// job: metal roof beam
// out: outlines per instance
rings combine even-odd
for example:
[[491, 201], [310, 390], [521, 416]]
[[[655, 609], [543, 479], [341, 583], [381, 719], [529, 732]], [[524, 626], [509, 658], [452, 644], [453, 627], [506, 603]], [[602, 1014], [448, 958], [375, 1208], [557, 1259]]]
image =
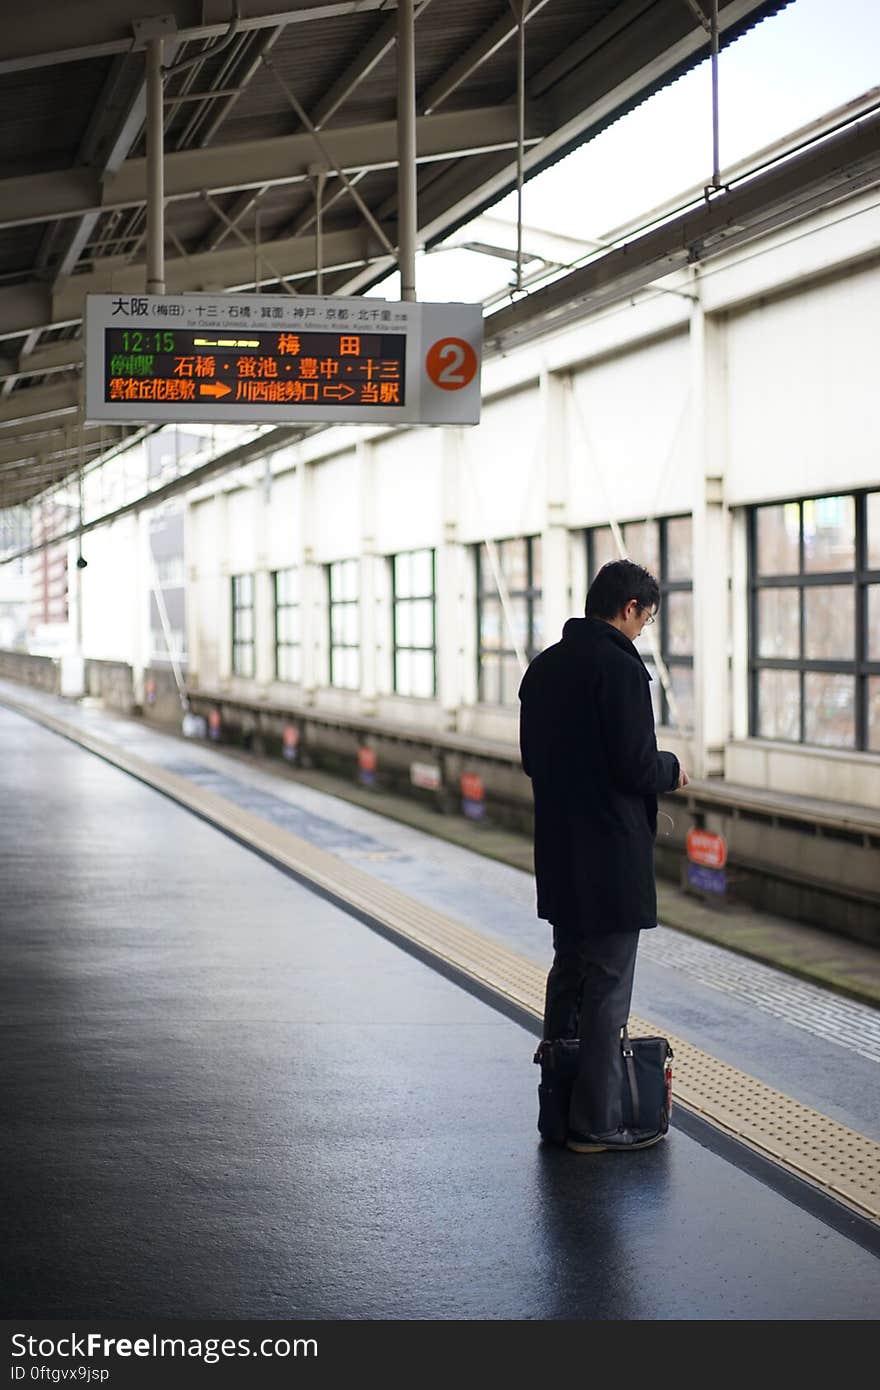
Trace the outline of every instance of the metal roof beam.
[[19, 377], [51, 374], [81, 366], [83, 359], [83, 344], [77, 340], [54, 343], [42, 348], [37, 348], [27, 354], [23, 349], [15, 360], [5, 359], [0, 362], [0, 380], [12, 379], [13, 381]]
[[[48, 329], [81, 322], [87, 293], [144, 293], [144, 268], [142, 264], [122, 265], [116, 259], [90, 273], [81, 273], [66, 280], [53, 297], [43, 286], [28, 286], [0, 289], [0, 339], [19, 336], [35, 328]], [[255, 247], [236, 247], [202, 254], [166, 259], [166, 290], [168, 294], [215, 293], [255, 286]], [[262, 243], [265, 258], [260, 284], [271, 285], [280, 277], [295, 280], [315, 273], [315, 238], [303, 236]], [[377, 257], [381, 248], [365, 226], [355, 229], [324, 234], [322, 250], [325, 270], [358, 266]], [[269, 259], [278, 272], [269, 269]]]
[[[8, 478], [32, 461], [55, 458], [67, 453], [77, 453], [80, 445], [80, 434], [78, 428], [74, 431], [56, 429], [41, 436], [37, 445], [26, 440], [0, 445], [0, 495]], [[82, 447], [87, 450], [105, 444], [109, 446], [117, 442], [116, 427], [110, 424], [102, 430], [85, 428], [82, 433]]]
[[[379, 28], [354, 60], [316, 103], [310, 114], [313, 125], [320, 130], [326, 122], [345, 101], [397, 42], [397, 16], [392, 14]], [[415, 9], [416, 21], [432, 0], [420, 0]]]
[[742, 178], [736, 185], [665, 223], [627, 241], [554, 282], [485, 318], [484, 329], [487, 351], [504, 350], [616, 302], [691, 263], [708, 261], [713, 257], [832, 205], [880, 182], [880, 113], [874, 113], [847, 129], [763, 172]]
[[[175, 19], [179, 41], [222, 38], [229, 32], [230, 10], [228, 0], [136, 0], [94, 0], [74, 5], [68, 0], [40, 0], [38, 26], [34, 21], [34, 10], [22, 4], [4, 16], [3, 57], [0, 61], [0, 74], [128, 52], [144, 43], [135, 44], [134, 26], [141, 21], [169, 15]], [[240, 17], [237, 32], [337, 18], [392, 8], [396, 0], [286, 0], [240, 0]], [[48, 46], [44, 36], [52, 35]]]
[[36, 420], [69, 413], [78, 409], [79, 387], [77, 381], [13, 393], [0, 404], [0, 430], [19, 424], [29, 424]]
[[[206, 191], [214, 194], [306, 180], [315, 161], [314, 139], [308, 132], [291, 136], [172, 153], [165, 156], [165, 195], [167, 201], [195, 197]], [[131, 159], [102, 181], [93, 170], [81, 169], [23, 176], [0, 181], [0, 227], [76, 217], [120, 207], [143, 206], [146, 201], [146, 159]], [[517, 135], [516, 110], [510, 105], [421, 117], [417, 124], [417, 160], [424, 161], [474, 155], [515, 146]], [[397, 162], [397, 122], [390, 121], [324, 132], [322, 138], [334, 160], [347, 172], [395, 167]], [[527, 108], [526, 142], [539, 141], [548, 130], [537, 106]]]
[[[426, 90], [418, 100], [418, 106], [424, 115], [430, 114], [480, 66], [492, 56], [496, 51], [518, 33], [518, 22], [511, 8], [510, 13], [502, 16], [477, 43], [473, 45], [432, 84]], [[550, 0], [532, 0], [532, 4], [525, 14], [523, 22], [527, 25]]]
[[[581, 45], [588, 57], [572, 68], [568, 58], [562, 60], [568, 72], [547, 91], [546, 99], [552, 116], [552, 132], [526, 150], [523, 164], [526, 175], [598, 130], [625, 107], [707, 46], [706, 35], [683, 4], [681, 8], [681, 32], [670, 42], [665, 42], [670, 28], [664, 6], [653, 6], [657, 12], [651, 33], [638, 26], [633, 33], [620, 29], [617, 9], [606, 17], [607, 30], [597, 26], [608, 40], [596, 49], [596, 30], [589, 31]], [[467, 165], [458, 165], [443, 173], [420, 201], [421, 237], [430, 242], [512, 189], [517, 174], [515, 161], [499, 161], [496, 171], [476, 180]], [[719, 23], [722, 34], [759, 9], [759, 0], [729, 0], [720, 12]], [[632, 0], [622, 7], [622, 13], [636, 19], [641, 8], [641, 0]], [[539, 74], [528, 83], [529, 91], [545, 90]]]

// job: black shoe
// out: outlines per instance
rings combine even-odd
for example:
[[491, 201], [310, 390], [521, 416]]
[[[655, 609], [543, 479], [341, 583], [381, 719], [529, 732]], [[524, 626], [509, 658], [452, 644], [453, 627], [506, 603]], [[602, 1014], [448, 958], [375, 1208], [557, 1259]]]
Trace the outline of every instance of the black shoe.
[[578, 1153], [595, 1153], [609, 1151], [627, 1151], [646, 1148], [655, 1144], [665, 1137], [665, 1132], [659, 1132], [646, 1135], [628, 1130], [621, 1130], [612, 1135], [604, 1136], [581, 1135], [573, 1131], [569, 1133], [566, 1139], [566, 1148]]

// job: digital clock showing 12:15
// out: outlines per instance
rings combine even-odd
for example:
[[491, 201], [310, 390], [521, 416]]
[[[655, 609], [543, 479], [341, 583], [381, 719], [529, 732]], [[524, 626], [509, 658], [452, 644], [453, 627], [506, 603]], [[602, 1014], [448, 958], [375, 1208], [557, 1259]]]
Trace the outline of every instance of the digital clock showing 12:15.
[[137, 354], [144, 353], [173, 353], [175, 349], [175, 343], [174, 334], [169, 331], [160, 331], [150, 332], [135, 330], [123, 330], [121, 334], [123, 347], [123, 351]]

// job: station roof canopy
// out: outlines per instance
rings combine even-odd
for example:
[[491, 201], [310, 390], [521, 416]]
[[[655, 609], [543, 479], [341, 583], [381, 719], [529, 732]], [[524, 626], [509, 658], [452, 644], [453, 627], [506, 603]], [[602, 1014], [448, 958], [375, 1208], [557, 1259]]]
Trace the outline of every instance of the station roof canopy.
[[[143, 292], [146, 287], [146, 43], [158, 24], [164, 37], [165, 279], [168, 293], [242, 291], [316, 293], [316, 193], [320, 186], [322, 293], [357, 295], [392, 269], [397, 238], [396, 4], [389, 0], [88, 0], [45, 0], [6, 7], [0, 60], [0, 509], [31, 500], [121, 438], [130, 427], [82, 425], [82, 321], [87, 293]], [[519, 124], [517, 0], [415, 0], [418, 241], [430, 247], [516, 185]], [[524, 175], [531, 176], [583, 143], [709, 54], [708, 0], [533, 0], [525, 6]], [[719, 0], [718, 19], [722, 47], [789, 0]]]

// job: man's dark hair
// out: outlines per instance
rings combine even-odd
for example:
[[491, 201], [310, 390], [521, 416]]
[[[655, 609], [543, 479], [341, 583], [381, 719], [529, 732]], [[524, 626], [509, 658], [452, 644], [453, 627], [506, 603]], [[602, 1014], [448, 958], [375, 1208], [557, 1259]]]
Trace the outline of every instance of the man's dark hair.
[[621, 559], [605, 563], [595, 576], [587, 594], [585, 610], [586, 616], [608, 620], [617, 616], [630, 600], [635, 599], [641, 608], [655, 610], [659, 608], [660, 598], [659, 586], [656, 579], [644, 568], [628, 560]]

